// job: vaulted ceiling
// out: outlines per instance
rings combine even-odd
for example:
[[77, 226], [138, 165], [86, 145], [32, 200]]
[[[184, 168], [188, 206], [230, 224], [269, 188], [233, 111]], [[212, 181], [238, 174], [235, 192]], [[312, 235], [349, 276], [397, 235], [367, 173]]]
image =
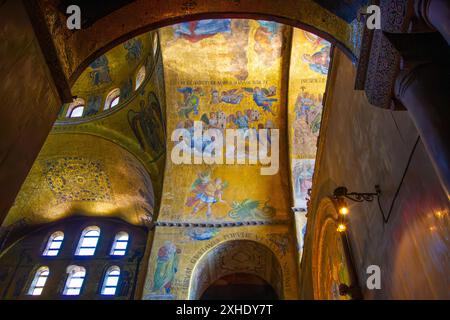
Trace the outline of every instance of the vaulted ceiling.
[[[44, 223], [74, 214], [108, 215], [118, 217], [134, 224], [147, 223], [146, 217], [159, 209], [159, 220], [172, 223], [205, 221], [204, 213], [196, 215], [195, 186], [196, 180], [223, 181], [223, 201], [213, 207], [206, 218], [215, 223], [234, 223], [261, 220], [262, 224], [277, 221], [289, 222], [292, 205], [305, 209], [308, 190], [311, 184], [322, 109], [322, 99], [325, 88], [331, 51], [330, 43], [311, 33], [271, 21], [238, 19], [220, 19], [186, 22], [159, 29], [157, 39], [153, 33], [146, 33], [120, 44], [87, 67], [73, 86], [73, 93], [85, 100], [90, 109], [92, 97], [99, 96], [102, 103], [110, 90], [134, 80], [137, 68], [146, 65], [146, 83], [137, 90], [132, 88], [131, 95], [111, 110], [90, 114], [78, 119], [66, 119], [66, 112], [62, 112], [4, 224], [13, 225], [25, 218], [28, 225]], [[170, 137], [175, 128], [191, 128], [192, 121], [202, 122], [205, 126], [216, 127], [221, 120], [224, 128], [280, 129], [279, 167], [274, 175], [260, 175], [261, 165], [209, 166], [174, 165], [170, 157], [174, 144]], [[153, 50], [159, 38], [161, 49]], [[90, 177], [88, 182], [82, 176]]]

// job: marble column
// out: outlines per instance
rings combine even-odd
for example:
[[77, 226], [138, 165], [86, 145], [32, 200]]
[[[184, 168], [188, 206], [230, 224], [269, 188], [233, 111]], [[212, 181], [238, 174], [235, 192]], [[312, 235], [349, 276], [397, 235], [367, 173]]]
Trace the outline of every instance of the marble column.
[[421, 137], [423, 143], [437, 172], [442, 185], [449, 198], [450, 184], [450, 171], [449, 167], [450, 159], [450, 131], [449, 127], [450, 115], [450, 76], [445, 66], [435, 63], [428, 63], [415, 66], [407, 70], [401, 71], [397, 77], [395, 87], [395, 95], [407, 109]]
[[450, 0], [417, 0], [415, 5], [416, 15], [424, 21], [431, 29], [435, 29], [440, 32], [443, 37], [444, 37], [448, 44], [450, 44]]

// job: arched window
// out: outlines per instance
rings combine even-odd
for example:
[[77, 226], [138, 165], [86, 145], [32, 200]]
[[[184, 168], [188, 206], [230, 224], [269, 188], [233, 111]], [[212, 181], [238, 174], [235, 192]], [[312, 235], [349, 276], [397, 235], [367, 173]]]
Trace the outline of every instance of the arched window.
[[39, 268], [36, 272], [32, 282], [28, 291], [28, 295], [38, 296], [42, 294], [43, 289], [46, 283], [47, 279], [49, 275], [49, 268], [46, 266], [44, 266]]
[[82, 117], [84, 112], [85, 101], [83, 99], [79, 98], [77, 98], [69, 105], [67, 115], [65, 116], [72, 118]]
[[144, 64], [138, 71], [136, 77], [136, 81], [135, 90], [139, 89], [140, 87], [143, 83], [145, 79], [146, 75], [146, 69]]
[[91, 226], [83, 230], [77, 249], [75, 254], [79, 256], [90, 256], [94, 255], [99, 238], [100, 234], [100, 229], [96, 226]]
[[153, 54], [155, 58], [158, 50], [159, 43], [158, 34], [156, 31], [153, 36]]
[[62, 245], [62, 244], [64, 237], [64, 233], [60, 231], [57, 231], [52, 234], [49, 238], [45, 249], [43, 253], [44, 256], [57, 256]]
[[118, 105], [120, 101], [120, 89], [118, 88], [116, 88], [108, 94], [107, 98], [106, 98], [104, 110], [112, 109]]
[[117, 266], [111, 266], [107, 271], [105, 275], [101, 292], [102, 295], [115, 295], [116, 293], [117, 288], [120, 276], [120, 268]]
[[68, 277], [67, 278], [65, 287], [63, 293], [65, 295], [71, 295], [69, 296], [79, 295], [81, 291], [81, 289], [83, 285], [84, 279], [86, 275], [86, 271], [84, 267], [73, 265], [72, 265], [67, 268]]
[[121, 256], [125, 255], [129, 239], [129, 237], [128, 233], [124, 232], [119, 232], [116, 236], [112, 247], [110, 255], [117, 256]]
[[84, 110], [84, 106], [78, 106], [74, 108], [71, 113], [70, 116], [72, 118], [82, 117], [83, 115]]

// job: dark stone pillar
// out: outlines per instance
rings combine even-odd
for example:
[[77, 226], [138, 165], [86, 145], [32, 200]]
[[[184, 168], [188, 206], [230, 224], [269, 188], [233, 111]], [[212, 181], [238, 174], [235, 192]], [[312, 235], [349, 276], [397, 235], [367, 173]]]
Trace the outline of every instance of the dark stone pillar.
[[450, 171], [449, 167], [450, 159], [450, 131], [449, 127], [450, 113], [450, 76], [445, 67], [436, 63], [429, 63], [427, 64], [422, 64], [408, 70], [401, 71], [396, 79], [395, 92], [396, 96], [407, 109], [418, 130], [426, 149], [437, 172], [448, 198], [449, 197], [450, 185]]
[[[45, 25], [39, 24], [44, 29], [36, 32], [23, 1], [12, 0], [0, 1], [0, 68], [1, 72], [0, 91], [0, 222], [1, 225], [34, 162], [52, 127], [62, 103], [61, 94], [57, 87], [65, 82], [54, 83], [55, 78], [47, 60], [48, 52], [44, 53], [42, 40], [45, 29]], [[51, 65], [56, 66], [59, 61], [53, 61]], [[53, 43], [49, 41], [46, 46], [51, 47]]]
[[435, 29], [440, 32], [442, 36], [446, 39], [447, 43], [450, 44], [450, 0], [416, 0], [416, 13], [430, 28]]

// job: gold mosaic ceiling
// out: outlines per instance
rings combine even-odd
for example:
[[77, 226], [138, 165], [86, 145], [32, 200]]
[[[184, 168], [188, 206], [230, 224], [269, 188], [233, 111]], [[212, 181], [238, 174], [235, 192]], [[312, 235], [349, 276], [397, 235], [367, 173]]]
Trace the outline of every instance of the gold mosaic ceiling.
[[73, 95], [80, 97], [96, 94], [106, 94], [112, 89], [122, 87], [125, 82], [134, 77], [139, 67], [144, 64], [152, 49], [152, 33], [146, 33], [125, 42], [117, 46], [91, 63], [89, 67], [84, 71], [75, 83], [72, 89]]

